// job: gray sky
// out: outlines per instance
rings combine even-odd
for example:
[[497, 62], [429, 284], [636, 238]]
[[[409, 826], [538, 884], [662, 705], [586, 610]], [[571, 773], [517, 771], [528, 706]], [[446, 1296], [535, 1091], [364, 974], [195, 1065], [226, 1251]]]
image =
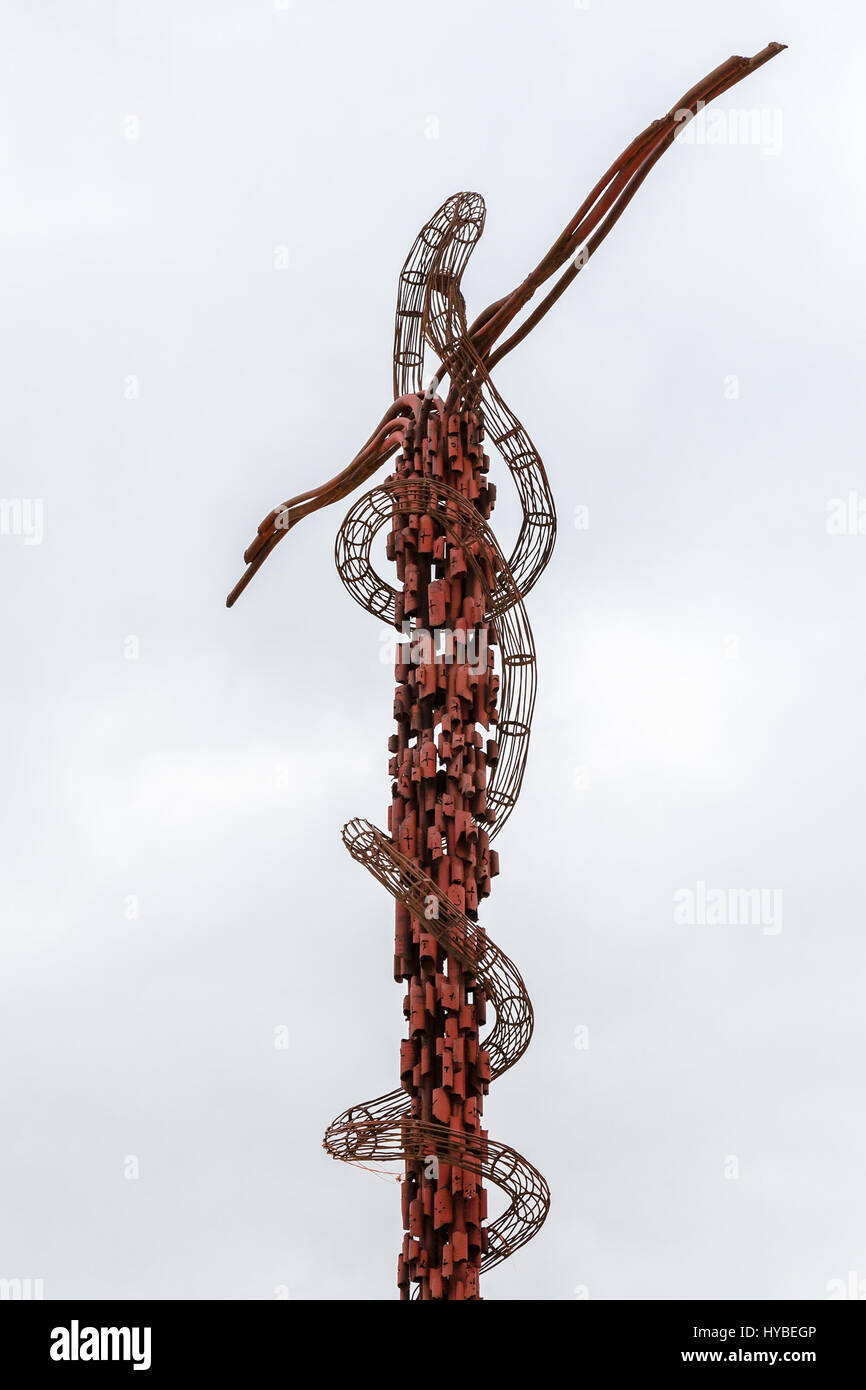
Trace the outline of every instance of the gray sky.
[[[714, 65], [776, 39], [792, 47], [720, 100], [718, 109], [758, 111], [757, 142], [726, 118], [665, 155], [597, 256], [542, 326], [495, 373], [546, 461], [561, 529], [552, 565], [527, 602], [539, 655], [539, 695], [523, 798], [499, 843], [503, 863], [483, 923], [524, 972], [537, 1013], [533, 1047], [487, 1099], [486, 1125], [547, 1175], [554, 1201], [542, 1235], [485, 1280], [488, 1298], [825, 1297], [829, 1280], [866, 1277], [862, 865], [865, 534], [827, 534], [830, 499], [866, 499], [862, 446], [863, 302], [863, 17], [859, 6], [734, 0], [722, 7], [667, 0], [397, 3], [41, 3], [2, 11], [2, 493], [7, 502], [0, 548], [5, 634], [0, 1103], [3, 1277], [43, 1278], [46, 1296], [392, 1298], [400, 1233], [398, 1188], [326, 1158], [320, 1136], [335, 1113], [396, 1084], [403, 990], [391, 980], [392, 902], [342, 849], [339, 826], [356, 814], [385, 825], [392, 672], [380, 659], [381, 631], [342, 591], [331, 557], [343, 506], [315, 515], [293, 532], [231, 613], [223, 605], [259, 519], [276, 503], [342, 469], [388, 405], [395, 278], [419, 226], [452, 191], [476, 189], [487, 199], [488, 227], [463, 281], [471, 313], [513, 287], [546, 249], [619, 150]], [[773, 924], [675, 924], [675, 893], [781, 889]], [[509, 477], [499, 459], [495, 531], [510, 550], [517, 521]]]

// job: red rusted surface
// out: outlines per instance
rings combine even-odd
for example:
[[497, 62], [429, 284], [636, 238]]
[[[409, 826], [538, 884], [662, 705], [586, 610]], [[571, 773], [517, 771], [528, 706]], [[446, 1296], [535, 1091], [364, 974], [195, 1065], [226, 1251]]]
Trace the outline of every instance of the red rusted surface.
[[[402, 584], [396, 611], [396, 621], [410, 620], [432, 639], [415, 647], [419, 662], [397, 660], [395, 706], [397, 732], [390, 741], [393, 796], [388, 829], [397, 848], [427, 874], [447, 900], [474, 920], [480, 900], [490, 893], [491, 871], [486, 802], [487, 758], [484, 734], [495, 724], [498, 678], [493, 669], [493, 633], [480, 576], [467, 565], [463, 551], [430, 516], [397, 511], [387, 549]], [[480, 1120], [489, 1077], [489, 1055], [479, 1043], [479, 1029], [485, 1023], [486, 998], [474, 973], [445, 952], [421, 920], [399, 901], [396, 910], [395, 979], [405, 980], [409, 1038], [401, 1053], [401, 1082], [411, 1101], [411, 1115], [425, 1123], [440, 1122], [464, 1148], [467, 1136], [486, 1139]], [[476, 1173], [431, 1157], [407, 1159], [403, 1191], [404, 1244], [398, 1263], [398, 1287], [405, 1298], [416, 1281], [422, 1298], [477, 1298], [488, 1194]], [[445, 481], [488, 518], [492, 506], [478, 412], [466, 409], [450, 413], [436, 403], [420, 436], [409, 426], [394, 476]], [[451, 652], [438, 637], [444, 631], [453, 634]]]

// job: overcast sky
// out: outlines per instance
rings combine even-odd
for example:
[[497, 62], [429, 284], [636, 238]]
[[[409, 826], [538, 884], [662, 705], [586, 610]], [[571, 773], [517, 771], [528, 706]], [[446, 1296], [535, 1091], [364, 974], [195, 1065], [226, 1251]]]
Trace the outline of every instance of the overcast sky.
[[[463, 280], [470, 316], [520, 282], [628, 141], [719, 62], [778, 40], [791, 46], [713, 106], [664, 157], [577, 283], [495, 377], [544, 457], [561, 518], [557, 552], [527, 603], [539, 657], [539, 696], [522, 799], [498, 845], [503, 864], [482, 922], [524, 973], [538, 1019], [532, 1048], [486, 1100], [485, 1124], [547, 1175], [554, 1200], [543, 1233], [483, 1282], [489, 1299], [826, 1297], [830, 1280], [866, 1279], [863, 1081], [863, 733], [866, 468], [863, 458], [863, 13], [856, 3], [564, 0], [416, 3], [45, 1], [0, 5], [2, 584], [5, 639], [2, 829], [0, 1278], [42, 1278], [46, 1297], [392, 1298], [401, 1232], [398, 1185], [332, 1162], [319, 1145], [333, 1115], [394, 1085], [404, 1021], [392, 967], [393, 902], [341, 847], [339, 827], [356, 814], [386, 824], [393, 673], [380, 659], [382, 630], [345, 595], [332, 563], [342, 505], [302, 522], [230, 613], [223, 605], [259, 519], [276, 503], [333, 475], [349, 461], [388, 405], [396, 276], [421, 223], [455, 190], [481, 192], [488, 226]], [[746, 924], [701, 919], [701, 894], [763, 888], [771, 911]], [[510, 480], [498, 457], [497, 535], [509, 551], [518, 525]], [[692, 925], [674, 920], [677, 896], [695, 904]], [[754, 139], [728, 113], [756, 111]]]

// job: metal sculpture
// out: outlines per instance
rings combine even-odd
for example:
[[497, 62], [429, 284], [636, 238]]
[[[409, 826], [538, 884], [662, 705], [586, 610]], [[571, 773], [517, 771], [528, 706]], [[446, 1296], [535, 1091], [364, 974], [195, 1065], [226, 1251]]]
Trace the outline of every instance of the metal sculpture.
[[[328, 1127], [323, 1146], [337, 1160], [402, 1160], [404, 1244], [398, 1262], [399, 1294], [427, 1299], [478, 1299], [480, 1276], [536, 1234], [549, 1210], [549, 1190], [542, 1175], [513, 1148], [490, 1139], [480, 1122], [488, 1085], [521, 1058], [531, 1038], [534, 1014], [520, 973], [478, 923], [478, 908], [500, 866], [492, 843], [515, 806], [523, 777], [535, 696], [535, 648], [523, 601], [549, 562], [555, 538], [555, 509], [543, 463], [528, 434], [491, 381], [490, 370], [537, 324], [595, 251], [687, 118], [784, 48], [775, 42], [750, 59], [733, 56], [687, 93], [671, 111], [638, 136], [600, 180], [542, 261], [513, 292], [493, 303], [468, 328], [460, 278], [484, 226], [485, 204], [477, 193], [460, 193], [449, 199], [419, 233], [400, 274], [393, 358], [393, 403], [354, 460], [335, 479], [283, 503], [265, 518], [244, 557], [248, 568], [226, 601], [230, 607], [283, 536], [305, 516], [349, 494], [399, 449], [395, 473], [354, 504], [338, 533], [335, 562], [346, 589], [364, 609], [404, 633], [396, 661], [395, 732], [389, 741], [392, 796], [387, 835], [365, 820], [351, 820], [342, 831], [347, 849], [396, 900], [395, 978], [407, 984], [399, 1089], [347, 1110]], [[488, 523], [496, 495], [483, 445], [485, 434], [504, 459], [518, 492], [524, 518], [512, 554], [506, 559]], [[371, 543], [388, 526], [387, 555], [397, 566], [397, 591], [376, 573], [371, 560]], [[502, 334], [539, 287], [568, 262], [567, 268], [531, 314], [502, 342]], [[486, 1225], [486, 1182], [501, 1187], [509, 1201], [503, 1216]], [[424, 389], [424, 348], [436, 354], [439, 366]], [[483, 1041], [478, 1036], [490, 1003], [496, 1023]]]

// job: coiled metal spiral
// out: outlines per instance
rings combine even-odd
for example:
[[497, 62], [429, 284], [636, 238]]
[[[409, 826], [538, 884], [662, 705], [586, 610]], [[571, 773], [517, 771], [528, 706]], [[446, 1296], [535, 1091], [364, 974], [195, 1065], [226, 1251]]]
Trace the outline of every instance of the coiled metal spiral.
[[[542, 462], [526, 431], [499, 395], [468, 337], [460, 281], [467, 260], [484, 226], [484, 202], [477, 193], [451, 197], [421, 231], [401, 273], [395, 332], [395, 391], [400, 409], [402, 456], [406, 471], [364, 494], [352, 507], [338, 533], [335, 558], [340, 577], [352, 597], [376, 618], [396, 625], [402, 597], [374, 569], [370, 554], [378, 533], [397, 518], [429, 517], [451, 551], [458, 548], [484, 599], [483, 621], [492, 625], [500, 652], [496, 760], [486, 787], [484, 816], [489, 841], [498, 834], [516, 804], [525, 767], [536, 689], [535, 649], [523, 599], [548, 564], [555, 534], [555, 511]], [[344, 1161], [437, 1160], [492, 1182], [506, 1194], [506, 1212], [486, 1226], [479, 1272], [485, 1272], [528, 1241], [540, 1229], [549, 1209], [549, 1187], [537, 1169], [510, 1146], [464, 1130], [413, 1118], [411, 1097], [398, 1089], [344, 1111], [328, 1128], [323, 1145], [333, 1157]], [[481, 1044], [489, 1058], [489, 1082], [517, 1063], [529, 1044], [534, 1024], [531, 1003], [519, 971], [505, 953], [454, 903], [424, 868], [397, 848], [392, 837], [365, 820], [352, 820], [342, 831], [346, 847], [436, 941], [445, 954], [466, 969], [497, 1015], [494, 1027]], [[442, 453], [445, 422], [474, 414], [505, 459], [517, 486], [523, 518], [513, 555], [508, 561], [475, 502], [430, 472], [430, 458]], [[424, 342], [436, 351], [452, 381], [448, 400], [420, 390]], [[411, 472], [413, 454], [427, 460], [426, 476]]]

